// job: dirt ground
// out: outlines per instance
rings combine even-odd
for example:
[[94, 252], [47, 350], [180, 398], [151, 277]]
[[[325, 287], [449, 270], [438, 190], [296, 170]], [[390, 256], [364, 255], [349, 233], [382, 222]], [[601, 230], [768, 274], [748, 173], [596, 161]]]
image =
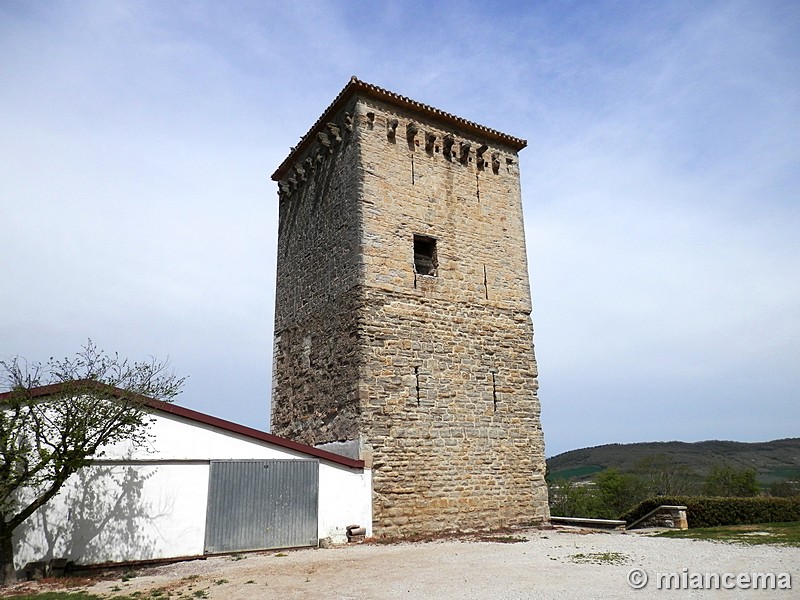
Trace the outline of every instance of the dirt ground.
[[[800, 584], [793, 579], [800, 574], [800, 549], [761, 545], [739, 545], [684, 539], [656, 538], [642, 533], [560, 531], [528, 530], [503, 535], [387, 545], [363, 544], [327, 549], [309, 549], [220, 556], [140, 570], [80, 588], [109, 597], [124, 595], [139, 598], [206, 598], [228, 600], [262, 598], [413, 599], [617, 598], [676, 597], [739, 597], [740, 592], [755, 598], [800, 598]], [[682, 592], [655, 589], [656, 572], [681, 572], [684, 568], [692, 572], [748, 573], [755, 572], [791, 573], [793, 590]], [[650, 578], [649, 588], [635, 590], [627, 583], [630, 571], [643, 568]]]

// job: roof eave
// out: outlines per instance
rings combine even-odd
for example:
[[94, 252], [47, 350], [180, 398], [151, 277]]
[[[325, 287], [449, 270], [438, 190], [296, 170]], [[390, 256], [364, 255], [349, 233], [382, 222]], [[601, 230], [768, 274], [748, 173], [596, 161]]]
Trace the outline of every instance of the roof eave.
[[353, 76], [342, 90], [271, 176], [272, 180], [279, 181], [284, 177], [294, 163], [310, 146], [316, 135], [344, 106], [357, 93], [401, 107], [423, 113], [434, 119], [462, 130], [509, 147], [517, 152], [527, 146], [527, 141], [501, 132], [446, 112], [360, 80]]
[[[51, 384], [30, 389], [25, 392], [32, 398], [44, 398], [73, 391], [76, 385], [85, 390], [95, 390], [114, 397], [132, 397], [150, 410], [170, 414], [252, 439], [272, 444], [299, 453], [315, 457], [330, 462], [357, 469], [362, 469], [366, 466], [364, 461], [347, 457], [278, 436], [177, 405], [138, 394], [134, 394], [113, 386], [92, 380], [76, 380], [78, 381]], [[19, 392], [13, 390], [0, 393], [0, 406]]]

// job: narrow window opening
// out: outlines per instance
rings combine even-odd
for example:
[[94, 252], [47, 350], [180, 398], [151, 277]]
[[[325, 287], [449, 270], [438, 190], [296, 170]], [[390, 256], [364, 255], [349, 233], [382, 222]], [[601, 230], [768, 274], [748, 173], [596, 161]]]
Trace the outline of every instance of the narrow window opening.
[[415, 183], [415, 173], [414, 156], [415, 155], [411, 154], [411, 182], [413, 186]]
[[487, 300], [489, 299], [488, 290], [488, 281], [486, 265], [484, 264], [483, 268], [484, 274], [484, 280], [485, 296]]
[[437, 276], [437, 271], [438, 265], [436, 247], [436, 240], [432, 238], [422, 236], [414, 235], [414, 260], [415, 274], [430, 276]]
[[414, 369], [416, 385], [416, 393], [417, 405], [420, 406], [420, 392], [419, 371], [419, 367], [415, 365]]
[[497, 406], [498, 402], [496, 384], [496, 376], [494, 371], [492, 371], [491, 374], [492, 378], [493, 394], [493, 406], [494, 412], [497, 412]]

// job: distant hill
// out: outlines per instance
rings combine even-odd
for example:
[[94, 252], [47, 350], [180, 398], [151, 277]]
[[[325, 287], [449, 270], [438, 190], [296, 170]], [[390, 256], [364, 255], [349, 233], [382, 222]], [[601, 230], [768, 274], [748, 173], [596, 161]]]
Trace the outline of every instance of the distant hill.
[[590, 479], [594, 474], [613, 466], [622, 471], [633, 470], [640, 461], [651, 456], [665, 456], [672, 464], [685, 465], [703, 478], [716, 465], [728, 463], [737, 468], [752, 468], [756, 470], [759, 482], [765, 485], [787, 479], [800, 479], [800, 438], [790, 438], [766, 442], [750, 443], [726, 441], [680, 442], [658, 442], [623, 444], [611, 444], [569, 451], [547, 459], [548, 478], [561, 478]]

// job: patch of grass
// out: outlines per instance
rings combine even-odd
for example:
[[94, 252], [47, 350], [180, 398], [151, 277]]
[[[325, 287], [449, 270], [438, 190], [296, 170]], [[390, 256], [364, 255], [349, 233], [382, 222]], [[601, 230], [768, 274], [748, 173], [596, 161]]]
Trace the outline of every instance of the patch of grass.
[[602, 553], [578, 553], [569, 557], [572, 562], [584, 564], [604, 564], [619, 565], [627, 563], [628, 559], [624, 554], [616, 552], [604, 552]]
[[274, 554], [275, 557], [284, 557], [288, 556], [288, 554], [281, 552]]
[[229, 560], [234, 561], [238, 561], [243, 560], [246, 558], [243, 554], [237, 553], [233, 553], [235, 554], [231, 554]]
[[800, 522], [789, 522], [787, 523], [768, 523], [749, 525], [736, 525], [668, 531], [660, 533], [657, 537], [685, 538], [709, 540], [750, 545], [778, 545], [800, 547]]
[[246, 584], [253, 584], [257, 583], [253, 580], [249, 580], [244, 583]]
[[222, 585], [229, 582], [227, 579], [219, 579], [214, 581], [215, 585]]

